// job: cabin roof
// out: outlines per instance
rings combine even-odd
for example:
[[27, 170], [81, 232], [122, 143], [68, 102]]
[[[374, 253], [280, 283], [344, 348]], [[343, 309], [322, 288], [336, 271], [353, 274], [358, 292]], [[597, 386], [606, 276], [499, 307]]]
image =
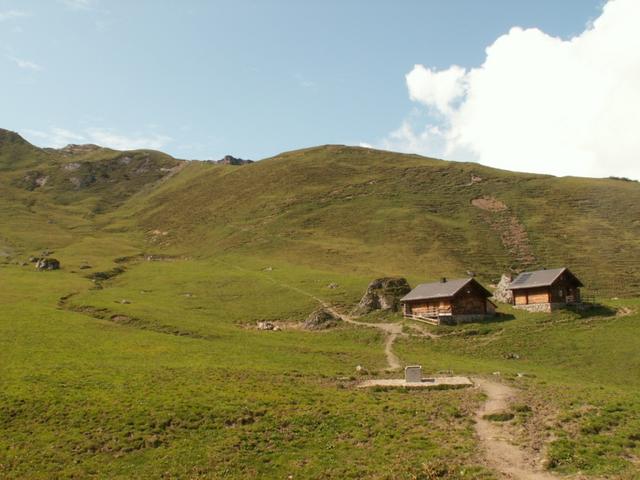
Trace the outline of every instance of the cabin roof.
[[583, 286], [579, 279], [565, 267], [562, 268], [524, 272], [520, 273], [510, 284], [508, 288], [514, 290], [528, 288], [551, 286], [563, 273], [567, 272], [576, 282], [579, 286]]
[[465, 286], [472, 282], [479, 286], [482, 291], [483, 289], [487, 296], [492, 295], [473, 278], [466, 278], [464, 279], [459, 279], [451, 280], [429, 283], [419, 284], [410, 292], [401, 299], [401, 301], [420, 300], [452, 297], [458, 293]]

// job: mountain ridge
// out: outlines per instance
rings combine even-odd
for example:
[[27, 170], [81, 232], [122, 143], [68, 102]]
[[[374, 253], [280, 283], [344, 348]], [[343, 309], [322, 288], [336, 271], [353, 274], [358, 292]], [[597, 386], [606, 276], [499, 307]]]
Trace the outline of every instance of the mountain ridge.
[[[40, 226], [58, 215], [90, 222], [97, 234], [106, 235], [104, 228], [116, 224], [128, 234], [161, 251], [211, 257], [223, 252], [279, 258], [326, 268], [406, 275], [427, 280], [474, 271], [484, 280], [494, 282], [502, 272], [568, 265], [595, 290], [609, 294], [640, 294], [640, 221], [640, 185], [634, 182], [509, 172], [467, 162], [455, 162], [358, 147], [326, 145], [287, 152], [240, 167], [179, 159], [153, 150], [122, 151], [71, 147], [73, 154], [41, 149], [4, 132], [12, 141], [0, 145], [4, 208], [20, 213]], [[25, 231], [20, 242], [28, 246], [29, 235]], [[11, 228], [5, 229], [4, 238], [12, 238]], [[3, 164], [1, 160], [11, 157], [13, 162]]]

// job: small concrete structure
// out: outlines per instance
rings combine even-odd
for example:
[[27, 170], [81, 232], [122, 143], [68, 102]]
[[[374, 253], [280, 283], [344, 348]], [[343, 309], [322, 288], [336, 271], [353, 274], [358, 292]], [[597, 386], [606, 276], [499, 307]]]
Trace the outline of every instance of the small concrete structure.
[[422, 365], [413, 365], [411, 366], [405, 366], [405, 383], [416, 383], [422, 381]]
[[473, 386], [473, 382], [468, 377], [456, 376], [441, 376], [435, 377], [424, 378], [416, 382], [409, 382], [404, 379], [377, 379], [367, 380], [359, 384], [357, 388], [382, 387], [427, 388], [437, 389], [456, 388], [464, 388]]

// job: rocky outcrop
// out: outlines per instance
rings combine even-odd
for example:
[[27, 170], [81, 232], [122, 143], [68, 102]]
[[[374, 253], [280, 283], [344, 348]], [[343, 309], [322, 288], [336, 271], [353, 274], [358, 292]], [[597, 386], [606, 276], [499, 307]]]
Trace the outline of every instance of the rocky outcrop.
[[303, 328], [310, 330], [321, 330], [337, 326], [341, 320], [338, 316], [329, 310], [324, 308], [319, 308], [310, 314], [309, 316], [303, 324]]
[[226, 155], [226, 156], [219, 160], [214, 163], [228, 165], [244, 165], [254, 163], [252, 160], [247, 160], [234, 157], [230, 155]]
[[508, 288], [512, 280], [512, 276], [509, 274], [502, 274], [501, 278], [494, 291], [493, 298], [497, 301], [503, 303], [511, 304], [513, 301], [513, 293]]
[[36, 270], [42, 271], [49, 270], [58, 270], [60, 267], [60, 263], [57, 259], [53, 258], [40, 258], [35, 261], [35, 266]]
[[399, 277], [395, 278], [387, 277], [374, 280], [369, 285], [365, 293], [354, 310], [354, 314], [363, 315], [375, 310], [386, 310], [397, 311], [400, 306], [400, 299], [412, 290], [406, 279]]
[[56, 150], [65, 155], [75, 155], [84, 154], [103, 149], [104, 148], [94, 144], [69, 144], [64, 147]]

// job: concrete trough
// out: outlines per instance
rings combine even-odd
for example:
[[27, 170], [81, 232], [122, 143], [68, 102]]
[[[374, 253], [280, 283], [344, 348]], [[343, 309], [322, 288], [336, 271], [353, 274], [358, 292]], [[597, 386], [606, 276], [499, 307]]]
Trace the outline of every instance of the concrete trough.
[[[359, 384], [357, 388], [383, 387], [414, 388], [430, 388], [434, 389], [459, 388], [464, 388], [474, 386], [473, 382], [467, 377], [459, 376], [436, 376], [434, 377], [422, 378], [418, 381], [407, 381], [407, 379], [375, 379], [367, 380]], [[414, 380], [413, 376], [410, 380]]]

